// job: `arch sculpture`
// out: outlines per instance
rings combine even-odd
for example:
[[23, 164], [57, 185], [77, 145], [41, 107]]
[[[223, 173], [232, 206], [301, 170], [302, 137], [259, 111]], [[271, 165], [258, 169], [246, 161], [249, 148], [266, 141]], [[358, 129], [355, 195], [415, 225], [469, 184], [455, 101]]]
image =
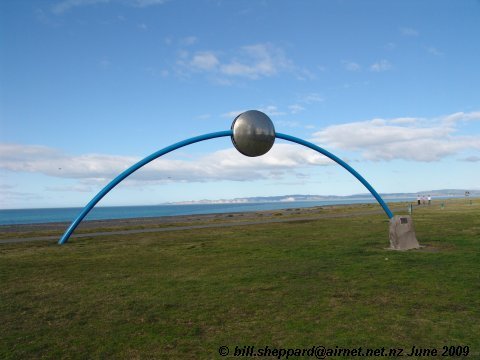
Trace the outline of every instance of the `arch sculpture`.
[[267, 115], [259, 111], [253, 110], [249, 110], [236, 117], [232, 124], [231, 130], [210, 133], [187, 139], [176, 143], [160, 150], [146, 157], [121, 173], [102, 189], [83, 209], [66, 230], [58, 242], [61, 245], [66, 243], [71, 235], [79, 224], [97, 203], [110, 191], [122, 181], [134, 172], [152, 161], [164, 155], [182, 147], [195, 143], [211, 139], [230, 136], [235, 147], [240, 153], [250, 157], [261, 156], [270, 150], [276, 138], [285, 140], [305, 146], [322, 154], [339, 164], [359, 180], [370, 192], [381, 206], [390, 220], [394, 217], [392, 213], [387, 205], [375, 190], [363, 177], [344, 161], [328, 151], [312, 143], [290, 135], [275, 132], [273, 124]]

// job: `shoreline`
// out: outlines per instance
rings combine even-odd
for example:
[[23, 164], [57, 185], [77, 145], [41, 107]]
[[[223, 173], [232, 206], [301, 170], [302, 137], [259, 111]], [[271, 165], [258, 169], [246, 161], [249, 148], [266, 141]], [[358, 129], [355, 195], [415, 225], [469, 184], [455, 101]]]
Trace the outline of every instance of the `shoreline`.
[[[242, 204], [238, 203], [226, 204], [205, 204], [163, 205], [116, 206], [96, 207], [90, 212], [82, 222], [97, 222], [130, 220], [149, 219], [154, 218], [158, 219], [162, 218], [171, 219], [186, 216], [184, 217], [208, 216], [217, 214], [242, 213], [250, 213], [274, 211], [280, 211], [295, 208], [308, 208], [321, 206], [344, 205], [370, 203], [377, 203], [373, 197], [372, 199], [362, 199], [350, 201], [304, 201], [300, 200], [291, 202], [270, 202], [250, 203]], [[78, 215], [82, 211], [83, 207], [76, 207], [72, 208], [18, 209], [4, 210], [15, 214], [5, 214], [5, 220], [0, 222], [0, 231], [2, 226], [23, 226], [51, 224], [70, 224]], [[29, 219], [30, 214], [27, 212], [35, 212], [52, 211], [52, 214], [40, 215], [40, 219], [34, 214], [33, 219]], [[144, 213], [144, 208], [159, 208], [156, 211]], [[177, 208], [177, 211], [165, 210], [169, 208]], [[408, 201], [408, 199], [398, 199], [395, 201]], [[27, 211], [25, 215], [19, 214], [23, 211]], [[184, 211], [185, 208], [191, 208], [187, 211]], [[115, 209], [112, 213], [111, 209]]]
[[[77, 230], [85, 230], [102, 228], [129, 227], [175, 224], [192, 223], [219, 221], [227, 219], [230, 221], [235, 220], [249, 220], [259, 218], [270, 218], [275, 216], [294, 215], [303, 215], [315, 213], [322, 210], [329, 210], [353, 208], [372, 207], [378, 207], [381, 211], [381, 207], [376, 203], [369, 202], [369, 203], [341, 204], [335, 204], [307, 207], [295, 207], [283, 209], [263, 210], [236, 212], [178, 215], [144, 217], [92, 220], [83, 220], [79, 225]], [[0, 232], [7, 232], [12, 233], [28, 231], [47, 231], [64, 230], [71, 224], [71, 220], [62, 222], [53, 222], [37, 223], [0, 225]], [[399, 203], [393, 203], [397, 208]]]
[[[258, 206], [251, 204], [252, 208], [240, 208], [236, 209], [235, 205], [244, 205], [242, 204], [233, 204], [233, 208], [228, 206], [224, 209], [217, 209], [212, 211], [204, 210], [210, 205], [219, 205], [217, 204], [209, 204], [199, 211], [174, 214], [170, 213], [162, 214], [162, 210], [150, 216], [134, 209], [145, 207], [143, 206], [132, 206], [132, 217], [128, 212], [128, 207], [124, 206], [116, 207], [105, 207], [108, 208], [122, 208], [124, 212], [116, 213], [114, 212], [107, 215], [99, 213], [94, 215], [92, 219], [89, 219], [91, 214], [87, 215], [87, 219], [84, 219], [81, 224], [85, 223], [94, 224], [101, 226], [109, 222], [118, 222], [136, 224], [143, 222], [147, 223], [152, 221], [157, 222], [177, 222], [177, 219], [184, 218], [191, 222], [191, 218], [204, 217], [208, 218], [216, 215], [231, 214], [250, 214], [297, 210], [322, 207], [348, 206], [378, 203], [373, 199], [363, 199], [352, 201], [325, 203], [314, 201], [298, 201], [290, 203], [279, 203], [273, 202], [274, 206], [269, 207], [261, 206], [268, 203], [262, 203]], [[0, 230], [8, 231], [12, 228], [55, 228], [59, 226], [68, 226], [77, 216], [80, 212], [82, 208], [64, 208], [72, 211], [67, 215], [60, 216], [53, 214], [51, 221], [49, 220], [49, 215], [42, 215], [40, 219], [33, 219], [29, 222], [29, 214], [26, 215], [27, 218], [22, 220], [22, 215], [14, 215], [19, 216], [17, 221], [14, 217], [10, 222], [11, 215], [5, 214], [6, 218], [0, 224]], [[411, 198], [386, 198], [385, 201], [391, 206], [395, 206], [400, 203], [409, 203], [416, 204], [415, 200]], [[463, 198], [449, 197], [442, 198], [436, 197], [433, 201], [450, 201], [460, 200]], [[5, 211], [16, 211], [20, 210], [35, 211], [35, 209], [15, 209]], [[103, 211], [105, 208], [94, 208]], [[61, 210], [59, 207], [53, 210]], [[59, 217], [62, 219], [54, 219]]]
[[[383, 211], [378, 203], [374, 202], [366, 202], [364, 203], [334, 204], [311, 206], [313, 207], [295, 207], [282, 209], [262, 210], [234, 212], [180, 215], [175, 215], [111, 219], [91, 220], [83, 220], [76, 230], [76, 232], [97, 229], [135, 228], [156, 227], [160, 227], [168, 225], [178, 225], [195, 224], [227, 221], [245, 221], [263, 219], [268, 219], [280, 216], [298, 217], [299, 216], [324, 214], [338, 210], [350, 210], [354, 212], [357, 210], [378, 209], [381, 213]], [[6, 234], [12, 234], [26, 232], [52, 232], [65, 231], [67, 227], [71, 224], [71, 221], [63, 221], [61, 222], [54, 222], [0, 225], [0, 233], [3, 234], [0, 238], [4, 238]], [[413, 201], [389, 202], [390, 209], [406, 211], [406, 206]]]
[[[81, 222], [71, 237], [76, 238], [160, 232], [236, 226], [243, 226], [273, 223], [316, 221], [331, 218], [386, 215], [379, 203], [370, 203], [342, 204], [333, 204], [309, 207], [251, 211], [252, 212], [234, 212], [188, 215], [183, 215], [97, 220], [88, 220]], [[40, 240], [57, 241], [69, 226], [71, 222], [56, 222], [52, 223], [19, 224], [11, 225], [0, 225], [0, 244], [4, 244]], [[407, 214], [411, 201], [389, 203], [390, 208], [395, 215]], [[445, 201], [432, 201], [431, 205], [425, 204], [420, 205], [414, 204], [413, 213], [428, 209], [441, 209]], [[445, 203], [455, 204], [464, 203], [464, 199], [453, 199]]]
[[[82, 222], [71, 236], [72, 239], [79, 238], [119, 235], [131, 235], [135, 234], [177, 231], [240, 226], [246, 226], [278, 223], [307, 222], [330, 218], [363, 216], [384, 214], [384, 210], [376, 203], [319, 206], [308, 208], [295, 208], [276, 210], [214, 214], [186, 215], [169, 216], [152, 218], [143, 218], [96, 220]], [[57, 242], [70, 223], [63, 222], [38, 224], [10, 225], [0, 226], [0, 244], [7, 244], [37, 241], [52, 241]]]

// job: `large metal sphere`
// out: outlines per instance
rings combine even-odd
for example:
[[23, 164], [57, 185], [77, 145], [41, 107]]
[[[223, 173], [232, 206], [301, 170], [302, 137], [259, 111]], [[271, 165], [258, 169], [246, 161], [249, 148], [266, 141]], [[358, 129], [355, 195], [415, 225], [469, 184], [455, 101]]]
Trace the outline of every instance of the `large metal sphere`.
[[234, 120], [231, 128], [233, 132], [232, 139], [233, 144], [238, 151], [244, 155], [251, 157], [254, 157], [262, 155], [268, 152], [274, 144], [275, 138], [275, 131], [273, 123], [267, 115], [262, 112], [255, 110], [249, 110], [237, 116]]

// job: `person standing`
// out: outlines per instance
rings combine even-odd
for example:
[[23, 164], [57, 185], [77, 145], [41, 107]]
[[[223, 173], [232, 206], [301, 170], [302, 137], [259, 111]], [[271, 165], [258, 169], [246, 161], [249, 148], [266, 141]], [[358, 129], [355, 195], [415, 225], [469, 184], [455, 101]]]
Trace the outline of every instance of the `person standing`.
[[420, 195], [417, 195], [417, 205], [420, 205], [421, 203], [421, 199]]
[[428, 205], [432, 204], [431, 203], [431, 195], [428, 195]]

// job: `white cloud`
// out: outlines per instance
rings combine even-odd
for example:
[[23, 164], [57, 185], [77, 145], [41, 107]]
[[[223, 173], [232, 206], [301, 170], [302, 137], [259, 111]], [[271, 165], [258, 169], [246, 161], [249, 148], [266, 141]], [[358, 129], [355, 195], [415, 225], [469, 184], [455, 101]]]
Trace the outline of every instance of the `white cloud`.
[[[286, 113], [278, 109], [277, 106], [272, 105], [268, 105], [268, 106], [258, 108], [259, 111], [263, 112], [269, 116], [281, 116], [286, 115]], [[248, 109], [243, 109], [245, 110], [234, 110], [221, 114], [222, 117], [228, 118], [232, 118], [232, 119], [236, 117], [240, 114], [246, 111], [248, 111]]]
[[54, 14], [60, 15], [73, 9], [73, 8], [103, 3], [103, 4], [108, 3], [111, 1], [109, 0], [64, 0], [53, 5], [51, 9]]
[[305, 81], [308, 80], [312, 80], [316, 78], [316, 77], [315, 73], [304, 67], [302, 68], [292, 66], [292, 70], [294, 73], [297, 80]]
[[0, 184], [0, 190], [10, 190], [14, 188], [15, 188], [15, 186], [8, 184]]
[[178, 57], [178, 63], [185, 63], [186, 59], [187, 61], [190, 55], [189, 51], [188, 51], [184, 49], [179, 49], [177, 53]]
[[291, 113], [292, 114], [296, 114], [300, 112], [305, 110], [305, 108], [298, 104], [291, 104], [293, 105], [289, 105], [288, 107]]
[[442, 52], [436, 48], [432, 46], [427, 47], [427, 52], [433, 55], [438, 56], [442, 56], [443, 54], [443, 52]]
[[226, 113], [224, 113], [220, 116], [227, 118], [235, 118], [240, 114], [248, 110], [233, 110]]
[[297, 128], [301, 126], [300, 122], [296, 121], [282, 120], [278, 120], [276, 121], [275, 122], [275, 127], [279, 129], [283, 127], [288, 128]]
[[186, 46], [190, 46], [196, 43], [197, 41], [197, 37], [193, 36], [187, 36], [189, 37], [182, 38], [180, 41], [181, 45]]
[[[95, 187], [90, 184], [86, 184], [82, 181], [78, 184], [73, 185], [55, 186], [46, 186], [45, 189], [46, 191], [59, 192], [90, 192], [88, 193], [95, 191]], [[101, 185], [101, 183], [100, 183], [96, 185]]]
[[474, 111], [469, 113], [461, 112], [457, 112], [449, 115], [442, 118], [442, 121], [447, 124], [454, 124], [460, 122], [476, 121], [480, 120], [480, 111]]
[[0, 189], [0, 208], [4, 209], [7, 208], [12, 208], [12, 204], [16, 204], [23, 201], [28, 202], [41, 199], [43, 198], [41, 195], [29, 192], [21, 191], [17, 191], [6, 189]]
[[410, 36], [415, 37], [419, 35], [419, 31], [413, 28], [409, 27], [401, 27], [400, 30], [401, 34], [405, 36]]
[[469, 156], [465, 158], [462, 160], [469, 162], [480, 162], [480, 156]]
[[169, 76], [169, 71], [165, 69], [158, 69], [154, 67], [149, 67], [144, 70], [149, 74], [154, 77], [160, 77], [164, 78]]
[[245, 46], [230, 52], [218, 52], [210, 50], [199, 52], [191, 55], [184, 50], [180, 52], [177, 60], [177, 64], [181, 68], [177, 69], [177, 73], [184, 75], [190, 72], [197, 72], [200, 70], [212, 75], [217, 83], [230, 84], [232, 79], [237, 78], [258, 79], [264, 77], [271, 77], [285, 71], [297, 71], [290, 60], [285, 55], [283, 50], [271, 44], [267, 43], [265, 44], [257, 44]]
[[225, 65], [223, 65], [221, 70], [223, 74], [237, 76], [248, 76], [252, 78], [256, 78], [257, 74], [255, 73], [257, 72], [255, 68], [251, 66], [243, 64], [236, 62], [232, 62], [232, 63]]
[[194, 68], [200, 70], [209, 71], [214, 69], [218, 66], [219, 62], [218, 57], [217, 59], [216, 55], [211, 52], [199, 52], [195, 54], [190, 62], [190, 65]]
[[345, 69], [349, 71], [358, 71], [362, 68], [361, 67], [358, 63], [351, 61], [342, 61], [342, 63]]
[[139, 7], [142, 8], [151, 6], [156, 5], [160, 5], [165, 3], [169, 0], [123, 0], [125, 3], [135, 7]]
[[72, 10], [76, 8], [99, 4], [114, 4], [112, 3], [122, 4], [130, 7], [134, 7], [143, 8], [155, 5], [159, 5], [163, 4], [169, 0], [64, 0], [59, 2], [58, 2], [51, 7], [52, 12], [57, 15], [61, 15]]
[[[133, 176], [133, 181], [174, 181], [197, 182], [221, 180], [241, 181], [282, 177], [286, 171], [309, 165], [326, 165], [332, 163], [329, 159], [311, 150], [294, 145], [281, 143], [277, 143], [266, 155], [254, 158], [246, 157], [233, 148], [218, 151], [194, 161], [159, 159], [148, 164]], [[15, 172], [39, 173], [54, 177], [105, 182], [115, 177], [130, 166], [141, 159], [135, 157], [98, 154], [88, 154], [76, 156], [67, 155], [58, 150], [42, 146], [10, 144], [0, 144], [0, 151], [3, 155], [0, 161], [0, 168]]]
[[389, 120], [390, 123], [393, 124], [413, 124], [417, 123], [419, 119], [418, 118], [408, 117], [399, 117], [401, 118], [397, 118]]
[[272, 76], [283, 70], [287, 69], [291, 66], [291, 62], [286, 57], [281, 49], [269, 44], [257, 44], [253, 45], [245, 46], [239, 50], [240, 55], [234, 58], [227, 63], [221, 66], [220, 71], [223, 75], [246, 77], [253, 79], [264, 77]]
[[2, 157], [0, 163], [0, 167], [4, 169], [19, 172], [39, 172], [50, 176], [70, 178], [103, 178], [106, 174], [110, 175], [121, 169], [126, 169], [126, 161], [134, 162], [134, 157], [128, 158], [117, 156], [92, 154], [77, 156], [68, 156], [57, 150], [49, 147], [32, 145], [26, 146], [15, 144], [0, 144], [0, 150]]
[[322, 102], [324, 101], [324, 99], [320, 94], [316, 93], [310, 93], [300, 97], [299, 102], [306, 104], [310, 104]]
[[[330, 126], [314, 134], [314, 141], [322, 146], [334, 147], [334, 148], [360, 152], [365, 159], [374, 160], [388, 160], [401, 159], [419, 161], [436, 161], [464, 150], [473, 149], [480, 149], [479, 137], [454, 135], [457, 130], [452, 124], [451, 118], [459, 118], [458, 113], [437, 119], [429, 120], [418, 118], [377, 119]], [[478, 119], [478, 112], [463, 114], [462, 119]]]
[[281, 116], [285, 115], [285, 112], [281, 111], [278, 110], [277, 106], [271, 105], [258, 109], [261, 111], [265, 113], [269, 116]]
[[381, 72], [386, 71], [392, 68], [392, 67], [391, 63], [384, 59], [381, 60], [375, 63], [370, 66], [370, 70], [376, 72]]

